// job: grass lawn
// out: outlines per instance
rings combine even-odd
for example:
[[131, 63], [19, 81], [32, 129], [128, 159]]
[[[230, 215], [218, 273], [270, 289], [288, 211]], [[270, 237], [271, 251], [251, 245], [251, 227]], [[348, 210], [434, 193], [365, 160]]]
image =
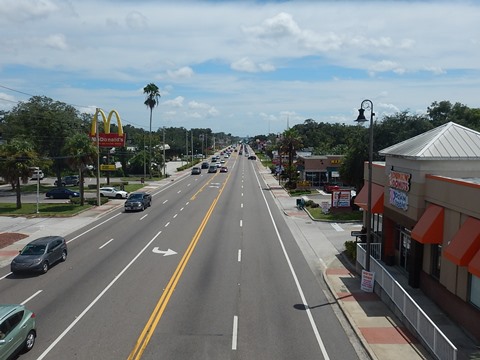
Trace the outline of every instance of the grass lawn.
[[363, 212], [361, 211], [344, 212], [332, 213], [324, 214], [321, 207], [314, 208], [306, 207], [306, 209], [314, 219], [320, 220], [341, 221], [361, 221], [363, 218]]
[[16, 203], [0, 203], [0, 215], [18, 216], [22, 216], [63, 217], [67, 217], [75, 215], [80, 212], [91, 207], [91, 205], [87, 205], [81, 206], [76, 204], [66, 203], [39, 203], [38, 210], [39, 208], [39, 212], [37, 215], [37, 204], [27, 203], [22, 203], [21, 209], [16, 209]]

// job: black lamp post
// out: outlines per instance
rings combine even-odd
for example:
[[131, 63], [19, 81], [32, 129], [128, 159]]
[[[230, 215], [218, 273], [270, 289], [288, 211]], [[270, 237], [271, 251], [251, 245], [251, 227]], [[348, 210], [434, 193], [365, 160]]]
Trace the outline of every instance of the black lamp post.
[[367, 218], [366, 231], [366, 253], [365, 270], [370, 271], [371, 238], [372, 206], [372, 173], [373, 151], [373, 119], [375, 115], [374, 111], [373, 102], [367, 99], [362, 101], [361, 106], [359, 110], [359, 115], [355, 121], [362, 123], [368, 121], [364, 114], [365, 110], [370, 110], [369, 146], [368, 176]]

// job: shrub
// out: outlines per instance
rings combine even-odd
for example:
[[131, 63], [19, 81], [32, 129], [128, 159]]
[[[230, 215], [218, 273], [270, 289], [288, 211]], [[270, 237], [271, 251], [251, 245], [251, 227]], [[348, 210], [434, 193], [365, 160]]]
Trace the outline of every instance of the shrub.
[[347, 242], [346, 240], [344, 244], [345, 248], [345, 251], [347, 255], [350, 260], [355, 261], [356, 259], [357, 244], [355, 241], [349, 240]]

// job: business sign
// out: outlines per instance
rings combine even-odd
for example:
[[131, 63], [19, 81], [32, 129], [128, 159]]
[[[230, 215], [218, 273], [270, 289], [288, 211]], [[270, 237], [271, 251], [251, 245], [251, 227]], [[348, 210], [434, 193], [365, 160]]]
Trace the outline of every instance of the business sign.
[[115, 171], [116, 169], [116, 168], [115, 164], [101, 164], [100, 166], [100, 170], [103, 171]]
[[[121, 147], [125, 146], [125, 136], [119, 114], [116, 110], [111, 110], [107, 117], [102, 110], [97, 108], [92, 121], [91, 129], [90, 133], [90, 137], [92, 141], [96, 142], [98, 136], [98, 147]], [[116, 116], [118, 129], [118, 134], [114, 134], [110, 133], [110, 127], [111, 119], [114, 114]], [[103, 122], [104, 133], [99, 133], [97, 137], [98, 121], [98, 114], [100, 114], [102, 118]]]
[[402, 191], [390, 188], [389, 191], [389, 203], [394, 206], [405, 211], [408, 210], [408, 194]]
[[405, 192], [409, 192], [410, 188], [411, 176], [411, 174], [399, 172], [397, 171], [391, 171], [389, 174], [389, 187], [400, 190]]
[[351, 203], [351, 190], [345, 191], [339, 190], [341, 191], [333, 191], [332, 194], [332, 207], [337, 208], [343, 208], [350, 207]]
[[367, 292], [373, 292], [374, 288], [374, 277], [375, 273], [364, 270], [362, 270], [361, 285], [361, 290]]

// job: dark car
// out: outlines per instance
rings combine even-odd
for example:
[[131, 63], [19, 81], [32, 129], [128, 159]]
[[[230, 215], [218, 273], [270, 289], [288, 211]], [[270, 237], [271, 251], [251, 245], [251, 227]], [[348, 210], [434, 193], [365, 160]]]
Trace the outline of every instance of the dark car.
[[209, 164], [208, 162], [204, 162], [201, 164], [201, 168], [203, 169], [207, 169], [209, 168]]
[[[74, 175], [72, 176], [66, 176], [61, 178], [61, 186], [67, 186], [69, 185], [78, 186], [80, 181], [78, 175]], [[58, 186], [58, 180], [56, 180], [54, 184], [56, 186]]]
[[34, 346], [37, 333], [36, 332], [36, 318], [35, 313], [27, 309], [24, 305], [18, 304], [2, 304], [0, 307], [0, 359], [16, 359], [18, 354], [30, 351]]
[[220, 169], [220, 173], [227, 173], [228, 172], [228, 168], [224, 166], [223, 165]]
[[208, 171], [208, 173], [216, 173], [217, 171], [217, 166], [215, 165], [210, 165]]
[[125, 202], [124, 207], [125, 212], [132, 211], [142, 211], [146, 209], [147, 207], [151, 206], [152, 198], [150, 194], [145, 192], [135, 192], [130, 194]]
[[60, 199], [68, 199], [81, 196], [80, 195], [80, 193], [66, 188], [56, 188], [47, 192], [46, 195], [47, 198]]
[[250, 160], [256, 160], [256, 156], [252, 155], [247, 158]]
[[191, 171], [191, 175], [200, 175], [201, 173], [201, 169], [198, 167], [193, 167]]
[[37, 239], [27, 244], [11, 262], [11, 272], [15, 274], [22, 272], [37, 272], [46, 273], [52, 265], [60, 261], [65, 261], [67, 257], [67, 245], [65, 239], [60, 236], [45, 236]]

